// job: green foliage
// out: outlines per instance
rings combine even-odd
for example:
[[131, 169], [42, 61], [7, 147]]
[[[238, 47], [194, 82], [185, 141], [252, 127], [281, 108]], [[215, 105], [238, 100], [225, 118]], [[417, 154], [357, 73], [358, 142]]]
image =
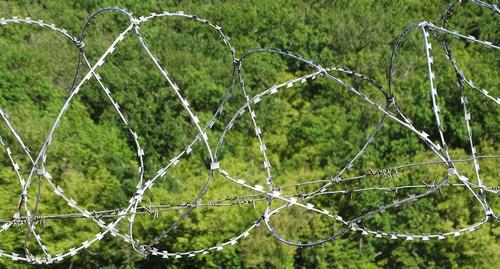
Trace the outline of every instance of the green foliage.
[[[368, 75], [386, 87], [386, 72], [393, 42], [401, 30], [409, 24], [426, 20], [438, 24], [447, 3], [443, 1], [315, 1], [311, 3], [295, 1], [127, 1], [118, 3], [138, 16], [167, 9], [195, 14], [222, 26], [239, 55], [251, 49], [274, 48], [295, 52], [325, 66], [345, 66]], [[212, 254], [183, 259], [142, 258], [128, 245], [110, 236], [81, 253], [51, 268], [225, 268], [496, 268], [500, 260], [500, 227], [491, 221], [473, 233], [451, 239], [425, 242], [389, 241], [350, 233], [316, 248], [296, 248], [277, 242], [263, 225], [235, 246]], [[330, 177], [351, 160], [371, 133], [382, 115], [340, 86], [320, 78], [310, 84], [284, 89], [273, 97], [266, 96], [255, 108], [272, 167], [273, 179], [278, 186]], [[70, 106], [48, 150], [48, 168], [56, 182], [83, 207], [90, 211], [123, 207], [134, 192], [138, 179], [134, 142], [97, 83], [91, 80], [82, 89]], [[8, 114], [33, 153], [38, 151], [70, 88], [78, 53], [68, 41], [53, 33], [24, 25], [0, 26], [0, 105]], [[129, 35], [98, 71], [125, 113], [145, 150], [146, 177], [151, 177], [197, 135], [176, 97], [134, 37]], [[173, 77], [202, 122], [206, 123], [221, 100], [233, 70], [230, 54], [216, 34], [203, 25], [177, 18], [171, 18], [142, 25], [141, 30], [153, 52]], [[482, 211], [468, 190], [448, 188], [412, 205], [404, 205], [362, 223], [388, 232], [409, 231], [423, 233], [453, 230], [478, 221]], [[158, 247], [170, 251], [201, 249], [231, 238], [251, 225], [265, 209], [265, 203], [227, 208], [202, 208], [194, 210]], [[437, 141], [438, 137], [432, 111], [421, 34], [412, 33], [400, 49], [396, 64], [394, 93], [404, 113]], [[347, 175], [365, 174], [368, 170], [436, 159], [417, 137], [393, 121], [387, 120], [375, 141]], [[207, 153], [199, 143], [190, 155], [169, 171], [143, 199], [142, 205], [192, 202], [207, 179]], [[115, 1], [0, 1], [0, 17], [24, 16], [53, 22], [77, 36], [86, 17], [100, 6], [115, 5]], [[438, 42], [433, 38], [440, 106], [446, 123], [444, 127], [453, 159], [460, 159], [470, 155], [460, 96], [450, 64], [444, 58]], [[258, 143], [249, 116], [239, 119], [228, 134], [219, 154], [223, 169], [254, 184], [263, 184], [265, 176]], [[311, 72], [305, 65], [274, 55], [251, 56], [243, 67], [246, 89], [251, 96], [273, 85]], [[499, 96], [498, 53], [454, 39], [451, 45], [460, 67], [479, 86]], [[481, 155], [498, 154], [500, 107], [467, 88], [474, 140]], [[341, 225], [298, 209], [291, 209], [274, 216], [271, 224], [287, 239], [305, 241], [323, 238], [341, 230]], [[413, 191], [399, 193], [377, 192], [314, 198], [311, 202], [350, 219]], [[51, 252], [64, 251], [91, 237], [100, 230], [89, 220], [51, 220], [41, 234]], [[458, 6], [449, 27], [499, 44], [499, 18], [489, 11], [465, 4]], [[87, 55], [93, 63], [127, 24], [126, 18], [110, 13], [98, 16], [91, 25], [85, 39]], [[333, 186], [331, 190], [386, 185], [391, 186], [427, 183], [440, 180], [446, 172], [443, 164], [402, 170], [399, 177], [348, 182]], [[0, 219], [10, 219], [18, 201], [19, 185], [6, 154], [0, 154]], [[180, 217], [181, 211], [163, 212], [157, 220], [148, 215], [138, 217], [133, 236], [147, 242]], [[226, 123], [245, 101], [240, 88], [236, 85], [224, 112], [210, 132], [210, 144], [214, 146]], [[216, 175], [203, 202], [251, 193]], [[42, 182], [39, 214], [72, 213], [46, 183]], [[0, 249], [21, 252], [26, 230], [17, 227], [0, 234]], [[28, 160], [2, 122], [0, 133], [22, 166], [22, 174], [29, 175]], [[481, 174], [487, 186], [499, 186], [498, 161], [481, 160]], [[360, 80], [335, 74], [383, 105], [386, 100], [375, 88]], [[31, 268], [1, 259], [0, 268]], [[459, 166], [468, 177], [475, 180], [470, 163]], [[35, 181], [29, 191], [30, 197], [36, 196], [38, 186]], [[498, 197], [488, 198], [497, 211], [500, 207]], [[313, 190], [305, 187], [293, 189], [289, 193]], [[128, 223], [124, 220], [119, 229], [128, 232]], [[29, 241], [34, 253], [39, 253], [35, 241]]]

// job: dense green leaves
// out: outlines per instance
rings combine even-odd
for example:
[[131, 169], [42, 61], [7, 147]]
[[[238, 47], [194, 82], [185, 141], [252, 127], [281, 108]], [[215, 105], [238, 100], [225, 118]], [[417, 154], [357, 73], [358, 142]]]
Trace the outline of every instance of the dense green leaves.
[[[443, 1], [304, 1], [261, 1], [124, 1], [120, 4], [138, 16], [151, 12], [180, 10], [200, 16], [222, 26], [240, 56], [246, 51], [259, 48], [274, 48], [292, 51], [325, 66], [345, 66], [368, 75], [386, 88], [386, 72], [394, 40], [407, 25], [422, 21], [439, 23], [447, 3]], [[424, 242], [390, 241], [348, 233], [334, 241], [314, 248], [296, 248], [280, 243], [262, 226], [235, 246], [213, 254], [178, 260], [140, 257], [130, 246], [111, 236], [53, 268], [335, 268], [495, 268], [500, 261], [500, 230], [496, 222], [490, 222], [474, 233], [446, 240]], [[381, 114], [345, 89], [322, 78], [311, 83], [286, 89], [271, 97], [266, 96], [255, 108], [272, 167], [273, 179], [278, 186], [330, 177], [351, 160], [375, 128]], [[71, 104], [48, 151], [48, 167], [55, 181], [88, 210], [114, 209], [125, 206], [138, 181], [138, 164], [132, 139], [97, 83], [91, 79]], [[68, 41], [53, 33], [24, 25], [0, 26], [0, 107], [6, 111], [32, 151], [38, 151], [71, 86], [78, 52]], [[99, 71], [145, 148], [146, 177], [153, 175], [197, 135], [181, 105], [132, 34], [121, 43]], [[168, 18], [140, 26], [146, 41], [175, 80], [204, 125], [216, 109], [227, 88], [233, 69], [231, 54], [213, 30], [192, 21]], [[411, 205], [404, 205], [362, 223], [366, 226], [392, 232], [428, 233], [453, 230], [478, 221], [482, 211], [468, 190], [447, 188]], [[201, 249], [231, 238], [250, 226], [265, 210], [265, 202], [226, 208], [202, 208], [194, 210], [158, 247], [170, 251]], [[437, 141], [438, 137], [432, 112], [421, 33], [412, 33], [399, 50], [393, 92], [404, 113]], [[347, 174], [358, 175], [374, 169], [436, 159], [417, 137], [390, 119], [386, 121], [375, 141]], [[158, 182], [145, 197], [142, 205], [191, 203], [207, 179], [207, 154], [199, 143], [190, 155]], [[440, 103], [452, 158], [459, 159], [470, 155], [460, 96], [451, 67], [444, 57], [437, 36], [432, 41]], [[254, 184], [264, 184], [265, 173], [257, 140], [249, 116], [245, 115], [237, 121], [223, 143], [219, 156], [224, 169]], [[77, 35], [89, 13], [116, 1], [41, 1], [1, 1], [0, 17], [25, 16], [55, 23]], [[247, 58], [242, 71], [247, 91], [251, 97], [273, 85], [308, 73], [312, 68], [277, 55], [262, 54]], [[498, 52], [453, 39], [451, 45], [460, 67], [480, 87], [499, 97]], [[467, 87], [475, 142], [481, 155], [498, 155], [500, 108], [473, 90]], [[320, 239], [339, 231], [340, 225], [301, 210], [291, 209], [274, 216], [271, 224], [287, 239], [305, 241]], [[310, 201], [347, 218], [355, 217], [403, 195], [420, 191], [373, 192], [321, 196]], [[91, 237], [100, 230], [89, 220], [48, 220], [41, 234], [51, 252], [64, 251]], [[469, 4], [458, 6], [448, 27], [499, 44], [499, 16]], [[378, 186], [412, 185], [439, 181], [447, 171], [442, 164], [403, 170], [395, 178], [374, 178], [335, 185], [332, 190]], [[127, 24], [127, 19], [116, 14], [103, 14], [95, 19], [86, 34], [86, 52], [93, 63]], [[0, 219], [10, 219], [18, 201], [18, 182], [6, 155], [0, 156]], [[150, 215], [138, 216], [133, 236], [147, 242], [180, 217], [182, 211], [163, 212], [156, 220]], [[210, 132], [210, 144], [214, 146], [226, 123], [245, 101], [240, 87], [235, 86], [223, 113]], [[216, 175], [203, 202], [251, 193]], [[38, 213], [48, 215], [72, 212], [43, 182]], [[0, 235], [0, 250], [21, 252], [26, 230], [15, 227]], [[494, 160], [481, 161], [481, 174], [487, 186], [499, 186], [498, 162]], [[22, 173], [29, 174], [28, 161], [2, 122], [0, 133], [22, 165]], [[385, 98], [366, 82], [334, 73], [384, 106]], [[470, 164], [461, 164], [460, 168], [472, 180], [476, 180]], [[30, 268], [1, 259], [1, 268]], [[497, 211], [500, 207], [498, 197], [489, 194], [488, 199]], [[289, 188], [289, 193], [311, 191], [313, 187]], [[35, 182], [29, 191], [31, 198], [37, 194]], [[40, 253], [34, 241], [29, 241], [34, 253]], [[119, 229], [128, 232], [128, 224], [124, 220]]]

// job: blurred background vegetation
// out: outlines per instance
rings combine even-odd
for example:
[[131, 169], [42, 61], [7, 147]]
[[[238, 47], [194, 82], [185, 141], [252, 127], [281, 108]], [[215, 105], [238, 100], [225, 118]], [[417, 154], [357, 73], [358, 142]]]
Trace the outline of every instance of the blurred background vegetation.
[[[117, 5], [132, 11], [135, 16], [164, 11], [182, 11], [205, 18], [219, 25], [229, 35], [238, 55], [257, 48], [275, 48], [294, 52], [325, 66], [344, 66], [370, 76], [386, 89], [386, 72], [394, 40], [406, 26], [421, 21], [440, 22], [448, 1], [415, 0], [395, 1], [148, 1], [20, 1], [0, 1], [0, 17], [29, 17], [57, 24], [77, 36], [88, 15], [100, 7]], [[108, 236], [88, 249], [50, 268], [433, 268], [497, 268], [500, 261], [499, 222], [490, 221], [476, 231], [459, 237], [427, 241], [382, 240], [353, 233], [315, 248], [296, 248], [280, 243], [271, 236], [263, 225], [236, 245], [212, 254], [182, 259], [142, 258], [120, 239]], [[328, 178], [338, 172], [357, 152], [373, 130], [381, 114], [343, 88], [321, 78], [313, 82], [285, 90], [272, 97], [264, 98], [255, 108], [272, 167], [273, 178], [277, 186]], [[66, 193], [89, 211], [124, 207], [135, 190], [138, 164], [132, 139], [95, 80], [90, 80], [70, 106], [48, 150], [48, 170]], [[0, 27], [0, 106], [6, 111], [32, 151], [37, 153], [71, 86], [78, 52], [65, 38], [33, 25], [9, 25]], [[133, 35], [129, 34], [98, 71], [139, 136], [145, 151], [146, 177], [150, 177], [195, 137], [196, 133], [175, 96]], [[164, 18], [140, 27], [145, 39], [179, 86], [202, 122], [206, 123], [220, 102], [232, 73], [232, 61], [229, 52], [213, 30], [189, 19]], [[390, 232], [430, 233], [450, 231], [481, 220], [482, 209], [464, 188], [445, 188], [418, 202], [401, 206], [363, 222], [366, 226]], [[227, 208], [198, 208], [158, 247], [172, 252], [208, 247], [237, 235], [259, 218], [267, 204], [258, 203]], [[394, 94], [404, 113], [437, 142], [438, 137], [431, 108], [423, 39], [417, 30], [404, 42], [396, 62]], [[368, 170], [437, 159], [417, 137], [391, 120], [386, 120], [374, 143], [346, 175], [365, 174]], [[452, 158], [458, 159], [470, 156], [463, 113], [453, 71], [438, 42], [440, 36], [432, 38], [439, 97]], [[199, 143], [191, 155], [183, 160], [144, 197], [142, 205], [192, 203], [207, 176], [207, 153]], [[266, 184], [260, 149], [247, 113], [235, 123], [219, 153], [222, 168], [254, 184]], [[315, 71], [297, 62], [272, 54], [259, 54], [248, 59], [242, 69], [248, 93], [251, 97], [273, 85]], [[477, 85], [499, 97], [500, 69], [498, 52], [455, 39], [450, 42], [459, 65]], [[471, 89], [467, 89], [474, 139], [479, 155], [498, 155], [500, 108]], [[306, 241], [323, 238], [343, 227], [339, 224], [299, 209], [287, 209], [271, 220], [273, 225], [286, 239]], [[314, 198], [310, 202], [349, 219], [403, 196], [425, 190], [394, 192], [382, 191]], [[500, 45], [499, 15], [466, 2], [457, 6], [448, 27]], [[100, 229], [89, 220], [46, 220], [45, 228], [37, 228], [52, 254], [65, 251], [92, 237]], [[373, 178], [334, 185], [331, 190], [379, 186], [399, 186], [440, 180], [447, 172], [444, 164], [401, 170], [399, 176]], [[87, 54], [94, 63], [129, 22], [123, 15], [108, 13], [96, 18], [89, 28], [85, 41]], [[9, 219], [15, 210], [19, 191], [18, 181], [6, 155], [0, 156], [0, 219]], [[134, 236], [147, 243], [179, 217], [182, 210], [163, 213], [156, 219], [149, 215], [138, 216]], [[209, 133], [213, 147], [228, 120], [245, 101], [240, 88], [235, 87], [223, 113]], [[203, 202], [252, 193], [216, 175]], [[43, 216], [72, 212], [42, 180], [42, 199], [38, 209]], [[22, 225], [0, 234], [0, 250], [22, 253], [25, 231]], [[498, 160], [481, 160], [481, 174], [487, 186], [499, 186]], [[32, 168], [3, 123], [0, 132], [21, 164], [24, 175]], [[335, 74], [383, 105], [385, 100], [376, 89], [361, 80]], [[0, 268], [29, 268], [33, 267], [0, 259]], [[475, 180], [471, 164], [466, 162], [458, 167], [470, 178]], [[289, 188], [287, 194], [311, 191], [314, 187]], [[36, 181], [29, 191], [32, 207], [37, 188]], [[489, 195], [494, 210], [498, 210], [499, 198]], [[34, 253], [38, 253], [36, 243], [30, 242]], [[128, 231], [124, 220], [119, 229]], [[282, 205], [276, 201], [271, 208]]]

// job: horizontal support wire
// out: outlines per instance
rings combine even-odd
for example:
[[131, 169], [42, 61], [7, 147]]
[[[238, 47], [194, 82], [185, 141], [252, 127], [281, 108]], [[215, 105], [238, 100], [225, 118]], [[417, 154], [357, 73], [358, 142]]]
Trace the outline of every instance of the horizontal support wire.
[[[208, 254], [234, 245], [248, 236], [262, 224], [277, 241], [290, 245], [301, 247], [317, 246], [352, 232], [377, 238], [416, 240], [443, 239], [474, 231], [489, 221], [499, 219], [490, 205], [486, 194], [499, 195], [500, 187], [486, 185], [480, 172], [480, 160], [497, 160], [500, 155], [479, 155], [473, 140], [470, 109], [467, 105], [469, 89], [483, 97], [485, 102], [490, 100], [500, 105], [500, 98], [478, 86], [464, 74], [450, 48], [448, 36], [496, 51], [500, 50], [497, 44], [445, 28], [456, 2], [452, 1], [447, 7], [441, 27], [429, 22], [415, 23], [404, 29], [394, 42], [387, 72], [387, 90], [368, 76], [344, 67], [325, 67], [292, 52], [265, 48], [245, 52], [239, 57], [229, 38], [218, 25], [196, 15], [187, 14], [182, 11], [154, 13], [136, 18], [130, 11], [115, 6], [99, 9], [88, 17], [78, 37], [53, 24], [29, 18], [0, 18], [0, 26], [19, 24], [35, 26], [60, 34], [73, 46], [79, 56], [68, 96], [59, 111], [38, 152], [33, 152], [26, 144], [5, 110], [0, 107], [0, 117], [30, 163], [26, 164], [18, 162], [4, 138], [0, 136], [0, 143], [19, 182], [20, 190], [18, 206], [10, 219], [0, 219], [0, 235], [15, 227], [25, 227], [24, 254], [0, 250], [0, 257], [33, 264], [47, 264], [56, 263], [76, 254], [109, 235], [119, 238], [143, 256], [155, 255], [165, 258], [182, 258]], [[273, 179], [272, 163], [266, 143], [266, 131], [255, 109], [263, 99], [276, 97], [281, 92], [294, 90], [294, 86], [307, 84], [320, 79], [338, 85], [379, 113], [380, 117], [359, 150], [334, 174], [321, 179], [279, 185]], [[117, 114], [133, 143], [138, 164], [137, 185], [126, 206], [113, 209], [88, 210], [67, 194], [57, 182], [64, 182], [61, 178], [54, 180], [47, 168], [47, 152], [55, 132], [73, 101], [87, 82], [94, 79]], [[174, 94], [191, 121], [195, 136], [150, 178], [145, 178], [144, 149], [141, 145], [139, 132], [134, 129], [99, 71], [125, 38], [134, 36], [139, 42], [148, 60], [154, 64], [155, 70]], [[152, 21], [169, 18], [187, 19], [206, 26], [203, 30], [215, 32], [231, 58], [232, 70], [223, 97], [206, 124], [202, 125], [197, 115], [164, 64], [152, 51], [151, 46], [142, 34], [140, 27]], [[481, 206], [483, 215], [474, 223], [448, 231], [421, 233], [385, 231], [365, 226], [368, 219], [398, 207], [415, 203], [447, 188], [465, 191]], [[415, 123], [402, 110], [394, 93], [394, 72], [397, 52], [409, 34], [420, 30], [424, 47], [431, 104], [439, 142], [435, 142], [426, 131], [418, 129]], [[194, 209], [240, 207], [253, 206], [259, 216], [245, 228], [227, 240], [199, 249], [176, 251], [160, 250], [155, 247], [189, 217]], [[369, 170], [357, 175], [347, 175], [377, 138], [386, 121], [391, 121], [408, 130], [433, 152], [437, 159]], [[471, 154], [464, 159], [453, 159], [448, 148], [441, 108], [444, 103], [437, 88], [432, 46], [434, 37], [438, 40], [455, 73], [463, 111], [463, 118], [467, 131], [468, 144]], [[143, 199], [146, 193], [178, 163], [183, 162], [197, 144], [201, 145], [209, 162], [206, 179], [201, 185], [195, 197], [188, 203], [146, 205]], [[227, 135], [233, 130], [235, 123], [244, 117], [248, 117], [259, 145], [263, 170], [266, 178], [263, 185], [254, 185], [226, 170], [219, 155]], [[300, 62], [313, 69], [311, 73], [268, 87], [251, 97], [245, 82], [246, 61], [256, 55], [274, 55]], [[304, 242], [285, 238], [274, 227], [281, 211], [291, 207], [301, 208], [309, 213], [318, 214], [341, 226], [320, 240]], [[44, 229], [47, 221], [63, 221], [72, 219], [89, 219], [99, 228], [99, 233], [57, 254], [50, 253], [39, 231]], [[354, 194], [374, 191], [391, 193], [390, 201], [350, 219], [313, 204], [311, 200], [318, 197], [350, 196]], [[129, 23], [95, 62], [86, 55], [85, 36], [94, 19], [105, 13], [113, 13], [127, 18]], [[142, 242], [135, 237], [136, 216], [144, 215], [160, 220], [160, 214], [174, 212], [180, 216], [148, 242]], [[448, 171], [440, 180], [410, 185], [397, 185], [398, 180], [404, 170], [438, 164]], [[72, 209], [72, 213], [41, 215], [37, 206], [42, 199], [41, 182], [48, 184], [52, 191]], [[228, 182], [252, 192], [246, 195], [232, 195], [212, 201], [203, 202], [216, 173]], [[218, 138], [212, 138], [208, 133], [223, 113], [236, 85], [240, 88], [244, 104], [229, 118]], [[339, 74], [366, 82], [386, 99], [381, 105], [339, 77]], [[345, 188], [341, 183], [361, 182], [368, 178], [386, 180], [385, 186], [377, 186]], [[469, 179], [455, 164], [473, 163], [475, 180]], [[477, 0], [467, 2], [500, 14], [498, 6]], [[33, 211], [28, 205], [30, 197], [28, 190], [32, 183], [38, 185]], [[117, 228], [122, 221], [128, 222], [128, 231], [122, 231]], [[208, 139], [215, 139], [215, 148], [210, 146]], [[33, 249], [41, 250], [41, 256], [33, 254]], [[34, 237], [37, 247], [28, 245]], [[28, 175], [21, 174], [22, 169], [30, 171]], [[82, 65], [89, 70], [82, 74]], [[306, 192], [301, 188], [309, 188], [313, 190]], [[411, 189], [420, 192], [408, 194]]]

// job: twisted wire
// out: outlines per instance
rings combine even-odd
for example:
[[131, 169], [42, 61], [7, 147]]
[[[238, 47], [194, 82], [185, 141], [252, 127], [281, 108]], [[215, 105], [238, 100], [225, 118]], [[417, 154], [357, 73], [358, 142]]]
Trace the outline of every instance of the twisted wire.
[[[62, 35], [73, 45], [78, 54], [78, 58], [68, 95], [45, 139], [39, 152], [33, 152], [25, 143], [6, 112], [0, 107], [0, 115], [8, 130], [20, 146], [31, 164], [30, 172], [26, 178], [20, 172], [20, 165], [4, 139], [0, 135], [0, 142], [18, 179], [21, 190], [17, 207], [11, 219], [0, 220], [0, 233], [6, 232], [13, 227], [27, 226], [23, 248], [24, 254], [0, 250], [0, 257], [35, 264], [48, 264], [58, 262], [89, 247], [109, 234], [129, 244], [139, 253], [145, 256], [154, 255], [166, 258], [181, 258], [207, 254], [237, 244], [263, 223], [273, 237], [286, 244], [301, 247], [316, 246], [335, 239], [349, 232], [380, 238], [415, 240], [443, 239], [474, 231], [490, 220], [500, 220], [489, 204], [486, 193], [498, 195], [499, 186], [486, 186], [480, 175], [479, 159], [498, 159], [499, 155], [484, 156], [478, 154], [472, 139], [471, 117], [467, 104], [467, 87], [479, 93], [488, 100], [500, 105], [500, 99], [485, 89], [479, 89], [462, 71], [449, 46], [449, 42], [445, 37], [439, 40], [446, 56], [455, 72], [460, 93], [471, 156], [465, 159], [452, 159], [445, 134], [434, 73], [431, 38], [440, 35], [453, 37], [497, 51], [500, 47], [488, 41], [447, 29], [446, 24], [450, 19], [455, 2], [451, 2], [444, 13], [442, 27], [429, 22], [415, 23], [404, 29], [394, 43], [387, 73], [388, 83], [386, 90], [370, 77], [344, 67], [324, 67], [311, 60], [291, 52], [274, 49], [257, 49], [238, 55], [228, 36], [223, 32], [221, 27], [203, 18], [181, 12], [152, 13], [148, 16], [135, 17], [132, 12], [116, 7], [100, 9], [90, 15], [77, 38], [66, 30], [39, 20], [23, 18], [0, 19], [0, 25], [21, 24], [35, 25]], [[265, 140], [265, 129], [260, 124], [256, 108], [261, 100], [272, 97], [295, 86], [309, 83], [320, 78], [331, 82], [345, 89], [379, 112], [380, 116], [374, 128], [355, 155], [336, 173], [327, 178], [279, 186], [273, 180], [273, 174]], [[64, 192], [63, 188], [55, 183], [47, 168], [47, 150], [52, 141], [54, 133], [75, 97], [79, 94], [83, 86], [91, 79], [95, 79], [132, 139], [139, 165], [136, 190], [124, 208], [89, 211]], [[171, 89], [184, 110], [188, 115], [197, 134], [188, 144], [150, 178], [145, 178], [144, 149], [139, 141], [139, 133], [133, 129], [105, 81], [98, 72], [122, 41], [129, 35], [134, 35], [165, 82]], [[209, 30], [216, 32], [221, 42], [228, 50], [232, 60], [232, 72], [221, 101], [206, 125], [202, 124], [167, 69], [153, 53], [151, 47], [142, 33], [140, 27], [154, 20], [173, 17], [191, 20], [206, 25]], [[462, 188], [470, 192], [482, 209], [481, 219], [472, 224], [452, 230], [422, 234], [391, 232], [370, 228], [363, 221], [405, 204], [410, 204], [441, 191], [444, 187]], [[227, 240], [206, 248], [172, 252], [155, 247], [173, 232], [191, 213], [193, 209], [207, 207], [229, 207], [251, 205], [266, 203], [265, 208], [257, 219], [241, 232]], [[398, 50], [408, 34], [420, 30], [424, 47], [432, 110], [440, 142], [434, 142], [428, 133], [417, 128], [409, 117], [403, 113], [394, 94], [394, 69]], [[440, 160], [413, 163], [369, 171], [364, 174], [353, 176], [344, 176], [373, 143], [388, 119], [414, 133]], [[191, 203], [144, 205], [143, 198], [152, 187], [193, 150], [193, 146], [200, 143], [210, 162], [206, 179]], [[226, 137], [232, 129], [235, 123], [248, 114], [258, 142], [266, 176], [265, 186], [252, 184], [224, 169], [219, 156]], [[316, 71], [269, 87], [254, 96], [250, 96], [245, 83], [245, 69], [247, 60], [254, 55], [274, 55], [301, 62]], [[342, 228], [327, 237], [314, 241], [303, 242], [289, 239], [279, 233], [271, 222], [271, 218], [277, 218], [280, 212], [291, 207], [296, 207], [320, 215], [340, 224]], [[330, 195], [346, 195], [371, 191], [396, 192], [409, 189], [424, 190], [420, 193], [400, 197], [356, 217], [348, 219], [311, 203], [312, 198]], [[51, 254], [37, 231], [49, 220], [66, 220], [76, 218], [90, 219], [102, 230], [92, 237], [61, 253]], [[108, 12], [125, 16], [130, 23], [113, 41], [102, 55], [94, 62], [86, 54], [85, 34], [95, 17]], [[339, 183], [370, 178], [399, 177], [399, 170], [435, 164], [445, 165], [447, 172], [442, 178], [421, 184], [343, 189], [337, 190]], [[156, 219], [160, 213], [173, 211], [183, 211], [178, 218], [149, 242], [140, 242], [134, 235], [135, 217], [139, 215], [153, 215]], [[214, 148], [209, 145], [207, 131], [212, 128], [224, 109], [236, 84], [241, 89], [244, 103], [227, 122]], [[202, 202], [216, 173], [224, 177], [227, 181], [251, 191], [251, 195], [231, 196], [208, 202]], [[76, 212], [51, 215], [39, 215], [38, 205], [41, 199], [41, 182], [46, 182], [55, 194], [66, 202]], [[340, 74], [365, 81], [385, 98], [385, 104], [380, 104], [336, 75]], [[472, 162], [477, 183], [472, 182], [455, 165], [461, 162]], [[34, 210], [30, 210], [28, 188], [36, 181], [37, 187]], [[44, 256], [37, 256], [31, 253], [28, 241], [33, 237]], [[498, 14], [498, 6], [474, 0], [470, 4], [478, 5]], [[313, 191], [285, 194], [286, 189], [314, 186]], [[117, 225], [124, 220], [129, 222], [128, 232], [119, 231]], [[79, 79], [83, 66], [89, 70]], [[452, 177], [458, 179], [459, 183], [450, 183]], [[278, 200], [282, 205], [272, 209]]]

